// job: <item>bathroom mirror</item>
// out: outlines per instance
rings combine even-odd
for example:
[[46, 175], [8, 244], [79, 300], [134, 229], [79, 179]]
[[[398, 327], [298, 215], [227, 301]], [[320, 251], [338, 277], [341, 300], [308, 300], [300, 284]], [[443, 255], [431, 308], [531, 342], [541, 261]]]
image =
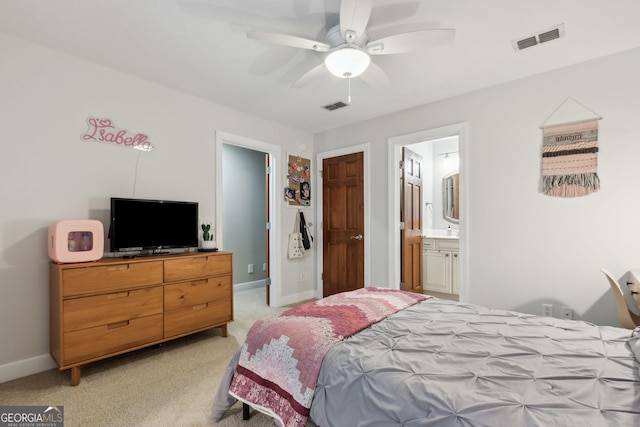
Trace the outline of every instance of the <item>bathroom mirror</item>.
[[453, 173], [443, 177], [443, 216], [445, 220], [454, 223], [459, 223], [459, 172]]

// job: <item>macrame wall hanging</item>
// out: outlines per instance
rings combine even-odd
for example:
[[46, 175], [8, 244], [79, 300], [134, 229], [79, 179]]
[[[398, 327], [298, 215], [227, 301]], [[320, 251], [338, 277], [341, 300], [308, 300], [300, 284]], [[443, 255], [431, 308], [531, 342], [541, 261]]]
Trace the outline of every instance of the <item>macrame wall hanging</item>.
[[543, 133], [542, 162], [542, 189], [545, 195], [560, 197], [578, 197], [585, 196], [599, 190], [600, 182], [597, 173], [598, 133], [598, 122], [602, 118], [591, 110], [569, 97], [549, 116], [541, 126]]

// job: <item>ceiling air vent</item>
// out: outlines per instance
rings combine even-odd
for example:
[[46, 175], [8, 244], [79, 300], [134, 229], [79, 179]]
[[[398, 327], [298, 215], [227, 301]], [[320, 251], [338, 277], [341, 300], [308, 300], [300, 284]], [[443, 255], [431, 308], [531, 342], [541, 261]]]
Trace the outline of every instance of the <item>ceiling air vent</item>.
[[564, 37], [565, 34], [564, 29], [564, 24], [561, 24], [546, 30], [542, 31], [535, 35], [528, 36], [517, 40], [512, 40], [512, 45], [515, 51], [518, 51], [535, 46], [539, 44], [558, 39]]
[[332, 104], [326, 105], [322, 107], [328, 111], [333, 111], [347, 106], [349, 105], [341, 101], [339, 101]]

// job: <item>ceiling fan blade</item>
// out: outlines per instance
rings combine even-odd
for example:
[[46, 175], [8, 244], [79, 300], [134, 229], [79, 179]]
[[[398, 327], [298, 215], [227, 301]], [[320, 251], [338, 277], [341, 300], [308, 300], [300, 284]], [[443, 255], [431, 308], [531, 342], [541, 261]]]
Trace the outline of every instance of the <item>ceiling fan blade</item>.
[[413, 31], [391, 35], [372, 41], [367, 44], [367, 50], [370, 55], [374, 55], [397, 54], [410, 52], [438, 46], [453, 42], [455, 35], [455, 29], [425, 29], [423, 30]]
[[365, 31], [367, 25], [370, 18], [372, 6], [371, 5], [371, 0], [342, 0], [340, 11], [340, 28], [342, 36], [349, 44], [362, 36]]
[[295, 82], [290, 87], [299, 88], [305, 86], [328, 72], [324, 63], [321, 63], [304, 74]]
[[330, 48], [328, 44], [309, 39], [285, 34], [256, 31], [247, 31], [247, 37], [257, 40], [279, 45], [297, 48], [307, 49], [322, 52], [327, 52]]
[[376, 6], [372, 11], [372, 13], [367, 26], [370, 28], [378, 26], [388, 26], [390, 23], [414, 18], [418, 11], [420, 4], [419, 0], [407, 0], [409, 1], [395, 2], [391, 4], [383, 5], [376, 4]]
[[369, 85], [375, 88], [386, 88], [390, 86], [390, 81], [388, 76], [379, 66], [372, 62], [371, 62], [366, 70], [359, 76], [363, 81]]

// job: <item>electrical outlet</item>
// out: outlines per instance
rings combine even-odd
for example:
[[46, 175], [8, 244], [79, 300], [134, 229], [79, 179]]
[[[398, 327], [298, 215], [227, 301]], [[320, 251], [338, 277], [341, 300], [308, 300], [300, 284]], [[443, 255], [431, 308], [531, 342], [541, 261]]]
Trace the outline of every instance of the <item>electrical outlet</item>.
[[248, 264], [248, 273], [250, 274], [254, 273], [254, 265], [252, 264]]
[[308, 280], [308, 273], [304, 272], [305, 273], [300, 273], [299, 279], [300, 281], [304, 281]]
[[553, 317], [553, 304], [547, 304], [543, 303], [542, 306], [542, 313], [541, 311], [542, 316], [551, 317]]
[[566, 319], [573, 319], [573, 311], [570, 307], [562, 306], [561, 309], [561, 318]]

